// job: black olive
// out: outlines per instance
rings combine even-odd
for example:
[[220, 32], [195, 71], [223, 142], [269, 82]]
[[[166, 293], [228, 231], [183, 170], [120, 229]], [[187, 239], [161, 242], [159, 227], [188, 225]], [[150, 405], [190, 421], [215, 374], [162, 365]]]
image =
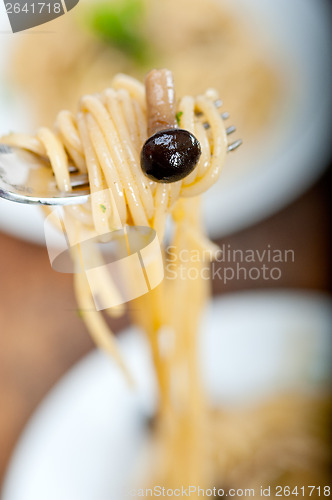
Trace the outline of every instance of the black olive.
[[159, 131], [148, 139], [143, 146], [141, 154], [141, 167], [145, 175], [149, 178], [157, 182], [168, 183], [175, 182], [182, 179], [191, 173], [197, 164], [201, 154], [201, 150], [199, 142], [189, 131], [181, 129], [170, 129]]

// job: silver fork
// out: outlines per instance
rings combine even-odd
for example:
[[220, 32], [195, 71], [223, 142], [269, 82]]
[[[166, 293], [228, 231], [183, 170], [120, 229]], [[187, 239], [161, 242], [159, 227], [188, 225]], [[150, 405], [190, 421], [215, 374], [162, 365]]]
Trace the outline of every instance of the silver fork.
[[[88, 182], [88, 175], [82, 174], [74, 167], [69, 167], [71, 184], [73, 190], [69, 192], [60, 191], [57, 187], [54, 175], [48, 160], [37, 155], [16, 147], [0, 144], [0, 197], [12, 201], [26, 204], [58, 206], [59, 205], [77, 205], [86, 203], [90, 192]], [[234, 151], [242, 144], [242, 140], [240, 139], [228, 144], [227, 150], [229, 152]], [[233, 125], [226, 129], [227, 136], [234, 133], [236, 129]], [[225, 112], [221, 116], [224, 120], [228, 119], [229, 114]], [[215, 101], [217, 107], [221, 106], [221, 101]], [[205, 122], [203, 126], [209, 129], [209, 124]]]
[[20, 148], [0, 144], [0, 197], [12, 201], [25, 204], [46, 205], [76, 205], [86, 203], [90, 192], [88, 182], [88, 175], [82, 174], [74, 167], [69, 167], [71, 184], [73, 189], [71, 192], [63, 192], [58, 189], [50, 163], [48, 160], [37, 155], [26, 151]]
[[[236, 149], [243, 143], [242, 139], [238, 139], [232, 143], [228, 144], [227, 151], [228, 152], [234, 151]], [[233, 134], [236, 130], [236, 127], [232, 125], [226, 128], [226, 134], [229, 135]], [[218, 108], [220, 108], [223, 104], [222, 100], [220, 99], [216, 99], [218, 100], [214, 101], [214, 105]], [[229, 112], [224, 112], [220, 115], [223, 120], [227, 120], [230, 116]], [[207, 122], [203, 122], [203, 126], [205, 129], [209, 129], [211, 125]], [[197, 116], [200, 116], [200, 113], [195, 112]]]

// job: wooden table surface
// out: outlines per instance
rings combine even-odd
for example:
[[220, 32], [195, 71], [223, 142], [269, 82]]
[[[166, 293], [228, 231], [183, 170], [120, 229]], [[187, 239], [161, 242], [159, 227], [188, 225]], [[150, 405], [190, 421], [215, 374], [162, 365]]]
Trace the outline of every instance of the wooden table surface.
[[[70, 367], [90, 351], [94, 347], [78, 314], [72, 286], [72, 276], [54, 272], [50, 266], [46, 249], [0, 233], [0, 450], [0, 485], [14, 446], [28, 419], [49, 390]], [[330, 204], [331, 173], [327, 172], [319, 182], [299, 199], [277, 214], [245, 230], [224, 238], [219, 244], [230, 245], [232, 249], [252, 249], [263, 250], [269, 245], [273, 248], [294, 250], [295, 262], [281, 265], [282, 277], [278, 280], [233, 280], [226, 284], [217, 279], [213, 283], [214, 293], [226, 293], [240, 290], [267, 287], [289, 287], [330, 291], [330, 253], [331, 233], [328, 215]], [[114, 330], [118, 331], [129, 321], [125, 318], [112, 324]]]

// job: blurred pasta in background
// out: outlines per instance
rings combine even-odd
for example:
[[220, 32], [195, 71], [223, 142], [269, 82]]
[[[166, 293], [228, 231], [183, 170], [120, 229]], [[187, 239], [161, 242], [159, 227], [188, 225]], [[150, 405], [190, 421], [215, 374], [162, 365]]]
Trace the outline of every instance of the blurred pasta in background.
[[270, 65], [256, 38], [252, 28], [234, 16], [222, 3], [215, 0], [119, 0], [111, 1], [99, 0], [93, 3], [86, 1], [80, 8], [63, 18], [54, 21], [55, 32], [40, 43], [39, 37], [32, 36], [18, 39], [10, 76], [13, 82], [25, 91], [38, 113], [37, 119], [47, 125], [52, 123], [59, 109], [73, 110], [79, 97], [87, 93], [98, 92], [107, 87], [115, 73], [122, 72], [140, 78], [152, 67], [166, 67], [172, 70], [179, 95], [203, 93], [207, 87], [214, 87], [223, 97], [225, 108], [230, 112], [242, 135], [248, 137], [256, 133], [273, 119], [277, 98], [281, 91], [277, 75]]

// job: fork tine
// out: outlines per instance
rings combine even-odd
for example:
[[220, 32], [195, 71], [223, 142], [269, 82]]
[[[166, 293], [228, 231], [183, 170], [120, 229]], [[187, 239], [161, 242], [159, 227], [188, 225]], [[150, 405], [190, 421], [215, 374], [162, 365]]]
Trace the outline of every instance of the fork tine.
[[240, 139], [237, 140], [233, 142], [234, 143], [229, 144], [227, 148], [227, 152], [229, 152], [233, 151], [239, 147], [242, 143], [243, 141]]
[[[228, 119], [230, 115], [229, 112], [225, 112], [220, 115], [223, 120], [227, 120]], [[210, 128], [210, 124], [207, 122], [205, 122], [204, 121], [203, 126], [206, 130]], [[197, 116], [199, 116], [198, 114]]]
[[226, 134], [229, 135], [235, 132], [236, 131], [236, 127], [234, 126], [230, 126], [226, 128]]
[[77, 169], [78, 168], [72, 165], [69, 165], [68, 169], [70, 174], [76, 174], [80, 171]]
[[89, 183], [88, 176], [85, 174], [76, 174], [78, 175], [70, 176], [70, 179], [72, 188], [87, 186]]

